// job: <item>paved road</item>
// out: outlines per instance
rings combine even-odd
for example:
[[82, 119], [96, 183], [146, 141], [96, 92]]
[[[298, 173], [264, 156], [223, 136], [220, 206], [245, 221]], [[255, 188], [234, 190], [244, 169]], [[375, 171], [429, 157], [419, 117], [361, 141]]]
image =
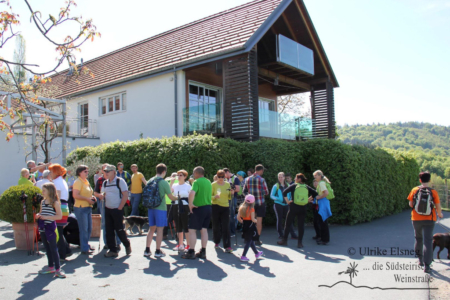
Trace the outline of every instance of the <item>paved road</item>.
[[[38, 270], [46, 265], [46, 256], [27, 256], [25, 252], [15, 250], [11, 227], [8, 223], [0, 222], [0, 299], [184, 299], [188, 298], [203, 299], [235, 299], [239, 298], [260, 299], [376, 299], [424, 299], [444, 297], [449, 295], [445, 289], [450, 281], [450, 263], [447, 259], [434, 262], [433, 282], [398, 282], [399, 278], [420, 280], [425, 276], [422, 270], [392, 270], [391, 266], [416, 266], [416, 259], [411, 255], [399, 255], [391, 252], [391, 247], [405, 251], [412, 251], [414, 240], [409, 211], [354, 226], [331, 226], [331, 243], [326, 246], [317, 246], [312, 239], [314, 228], [307, 227], [304, 239], [305, 249], [296, 249], [296, 241], [292, 240], [289, 247], [276, 246], [276, 232], [272, 227], [263, 231], [263, 250], [265, 254], [263, 259], [255, 261], [253, 254], [249, 254], [250, 263], [242, 263], [238, 258], [242, 250], [242, 240], [232, 255], [214, 249], [212, 241], [208, 243], [207, 260], [184, 261], [173, 251], [166, 249], [167, 256], [162, 259], [144, 258], [145, 236], [131, 236], [133, 254], [127, 258], [123, 249], [118, 259], [103, 258], [104, 250], [89, 257], [80, 254], [79, 249], [74, 248], [75, 253], [63, 267], [67, 275], [67, 279], [54, 279], [47, 275], [37, 275]], [[352, 280], [353, 287], [348, 283], [350, 279], [347, 274], [338, 274], [347, 270], [350, 264], [357, 264], [357, 275]], [[450, 213], [445, 213], [444, 224], [450, 227]], [[361, 255], [367, 248], [376, 252], [371, 255]], [[162, 244], [170, 249], [176, 244], [172, 241]], [[383, 266], [383, 270], [374, 270], [374, 265]], [[434, 232], [446, 232], [437, 226]], [[90, 243], [97, 247], [98, 238]], [[445, 249], [440, 258], [446, 258], [447, 254]], [[440, 288], [429, 291], [428, 286]], [[355, 249], [355, 255], [349, 255]]]

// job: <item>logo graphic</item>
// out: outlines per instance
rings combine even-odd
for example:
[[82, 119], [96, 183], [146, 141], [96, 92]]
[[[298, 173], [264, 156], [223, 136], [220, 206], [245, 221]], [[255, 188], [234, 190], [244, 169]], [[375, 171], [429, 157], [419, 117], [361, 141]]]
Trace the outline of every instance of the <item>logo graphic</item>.
[[[375, 290], [373, 289], [386, 290], [437, 290], [438, 288], [410, 288], [388, 287], [372, 287], [363, 285], [359, 286], [354, 285], [352, 279], [356, 277], [359, 271], [355, 268], [359, 265], [354, 262], [347, 267], [347, 270], [338, 273], [338, 275], [349, 275], [349, 281], [339, 281], [330, 286], [331, 285], [319, 285], [319, 287], [333, 288], [335, 286], [339, 284], [347, 284], [354, 288], [365, 288]], [[423, 276], [414, 276], [418, 280], [415, 282], [422, 282], [431, 283], [434, 278], [427, 274]]]

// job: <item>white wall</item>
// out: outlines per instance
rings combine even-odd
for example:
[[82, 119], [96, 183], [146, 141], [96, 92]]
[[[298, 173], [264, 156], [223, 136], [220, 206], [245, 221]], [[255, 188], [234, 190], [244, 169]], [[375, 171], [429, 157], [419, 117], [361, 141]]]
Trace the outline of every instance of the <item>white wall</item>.
[[[79, 117], [79, 105], [83, 103], [89, 103], [89, 119], [97, 120], [97, 134], [103, 143], [119, 140], [126, 141], [139, 139], [141, 132], [144, 137], [159, 138], [165, 136], [171, 136], [175, 135], [174, 73], [170, 73], [151, 78], [93, 93], [70, 100], [68, 104], [68, 118], [74, 118]], [[99, 109], [100, 103], [99, 99], [106, 96], [126, 92], [127, 102], [127, 107], [126, 111], [115, 112], [111, 114], [101, 115]], [[177, 71], [178, 100], [178, 135], [181, 136], [183, 131], [183, 116], [182, 111], [185, 106], [185, 78], [184, 71]]]
[[[4, 138], [0, 138], [0, 165], [2, 169], [0, 173], [0, 194], [2, 193], [11, 186], [16, 185], [20, 177], [20, 170], [26, 167], [26, 160], [25, 155], [31, 152], [31, 136], [29, 135], [24, 136], [17, 133], [8, 143]], [[67, 138], [67, 154], [78, 147], [91, 146], [95, 146], [100, 144], [99, 139], [95, 139], [77, 138], [73, 141], [72, 138]], [[53, 141], [51, 148], [51, 157], [57, 157], [51, 162], [62, 164], [61, 148], [62, 142], [61, 138], [58, 138]], [[43, 161], [42, 153], [38, 150], [38, 158], [37, 162]], [[31, 155], [27, 157], [31, 161]]]

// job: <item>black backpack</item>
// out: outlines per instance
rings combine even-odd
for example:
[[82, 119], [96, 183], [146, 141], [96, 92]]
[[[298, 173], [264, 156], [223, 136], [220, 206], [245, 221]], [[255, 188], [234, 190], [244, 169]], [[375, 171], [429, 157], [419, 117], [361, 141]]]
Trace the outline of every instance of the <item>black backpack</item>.
[[[119, 191], [119, 197], [122, 198], [122, 191], [120, 187], [120, 180], [117, 176], [116, 179], [116, 185]], [[106, 192], [106, 184], [108, 180], [106, 178], [103, 182], [103, 187]], [[103, 199], [106, 200], [106, 197]]]
[[432, 213], [434, 206], [432, 191], [434, 189], [432, 189], [428, 187], [420, 186], [417, 192], [415, 193], [414, 198], [414, 204], [413, 208], [418, 214], [423, 215], [432, 215]]

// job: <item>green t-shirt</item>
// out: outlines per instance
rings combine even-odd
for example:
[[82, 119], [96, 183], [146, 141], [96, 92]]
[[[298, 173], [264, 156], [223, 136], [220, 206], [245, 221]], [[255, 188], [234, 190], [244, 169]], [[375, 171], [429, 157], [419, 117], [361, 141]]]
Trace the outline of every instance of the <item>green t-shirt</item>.
[[[167, 205], [170, 205], [172, 200], [170, 200], [170, 199], [166, 194], [165, 196], [165, 200]], [[170, 179], [166, 179], [166, 180], [169, 184], [169, 188], [170, 186]], [[178, 183], [178, 180], [176, 180], [175, 179], [174, 184]]]
[[[160, 197], [163, 200], [159, 206], [155, 208], [154, 209], [167, 211], [167, 206], [166, 201], [164, 201], [165, 198], [167, 194], [171, 194], [171, 191], [170, 186], [168, 182], [164, 180], [160, 180], [158, 184], [159, 191]], [[160, 177], [155, 177], [151, 179], [162, 178]]]
[[21, 176], [19, 180], [18, 181], [18, 185], [20, 185], [33, 186], [33, 183], [29, 180], [26, 178]]
[[192, 191], [196, 192], [195, 193], [195, 197], [193, 202], [194, 206], [200, 207], [201, 206], [211, 205], [212, 186], [210, 180], [204, 177], [201, 177], [194, 181], [192, 188]]

